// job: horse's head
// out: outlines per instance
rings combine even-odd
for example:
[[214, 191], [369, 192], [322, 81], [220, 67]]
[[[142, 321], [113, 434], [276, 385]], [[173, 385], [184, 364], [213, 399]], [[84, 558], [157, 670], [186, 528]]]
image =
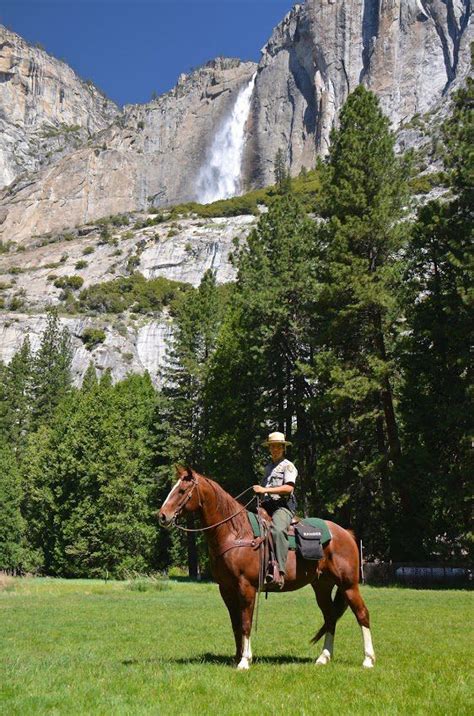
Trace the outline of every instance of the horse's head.
[[160, 525], [166, 527], [170, 526], [184, 510], [192, 512], [200, 507], [200, 501], [198, 485], [198, 477], [191, 468], [185, 468], [181, 466], [176, 466], [177, 481], [165, 500], [158, 514]]

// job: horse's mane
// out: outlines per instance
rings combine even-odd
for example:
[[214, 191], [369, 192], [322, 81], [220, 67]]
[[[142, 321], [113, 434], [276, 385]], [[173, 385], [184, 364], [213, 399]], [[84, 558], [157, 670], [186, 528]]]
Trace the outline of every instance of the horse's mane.
[[200, 478], [206, 481], [213, 491], [215, 496], [217, 509], [222, 515], [222, 519], [226, 518], [242, 509], [243, 510], [228, 522], [235, 531], [240, 533], [244, 530], [250, 531], [250, 525], [247, 516], [247, 510], [242, 508], [244, 506], [233, 497], [217, 482], [203, 475], [199, 475]]

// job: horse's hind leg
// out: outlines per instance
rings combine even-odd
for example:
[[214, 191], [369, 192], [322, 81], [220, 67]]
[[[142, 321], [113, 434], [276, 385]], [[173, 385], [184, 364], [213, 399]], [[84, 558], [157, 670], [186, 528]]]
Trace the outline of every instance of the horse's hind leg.
[[323, 649], [320, 655], [316, 661], [316, 665], [326, 665], [332, 659], [334, 646], [334, 640], [336, 624], [337, 620], [341, 617], [347, 607], [347, 603], [340, 589], [338, 589], [334, 601], [332, 598], [332, 591], [334, 584], [322, 581], [319, 581], [312, 584], [316, 597], [318, 605], [323, 614], [324, 624], [312, 640], [312, 643], [316, 643], [324, 634], [325, 638]]
[[370, 626], [369, 613], [361, 595], [357, 584], [352, 587], [345, 590], [345, 595], [350, 607], [355, 615], [358, 622], [361, 627], [364, 646], [364, 657], [363, 666], [367, 668], [372, 668], [375, 663], [375, 653], [373, 647]]

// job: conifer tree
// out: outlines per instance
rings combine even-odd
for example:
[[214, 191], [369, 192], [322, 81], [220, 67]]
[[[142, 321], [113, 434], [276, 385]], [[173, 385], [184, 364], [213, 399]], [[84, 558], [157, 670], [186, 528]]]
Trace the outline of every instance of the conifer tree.
[[416, 538], [406, 551], [415, 549], [419, 558], [462, 557], [468, 546], [470, 527], [470, 476], [472, 472], [472, 357], [473, 306], [472, 275], [473, 262], [472, 209], [474, 166], [473, 140], [474, 128], [473, 114], [474, 82], [468, 78], [467, 85], [454, 97], [454, 110], [444, 126], [450, 183], [455, 196], [450, 202], [431, 202], [421, 209], [414, 227], [407, 257], [408, 263], [405, 275], [404, 307], [407, 319], [407, 329], [400, 343], [401, 363], [404, 379], [401, 406], [404, 418], [405, 472], [410, 474], [410, 488], [416, 516]]
[[257, 227], [236, 253], [234, 260], [238, 270], [237, 283], [232, 305], [220, 334], [207, 388], [212, 423], [213, 459], [236, 491], [240, 491], [259, 476], [263, 454], [260, 443], [270, 428], [283, 430], [295, 443], [301, 478], [298, 489], [304, 505], [310, 485], [314, 463], [314, 442], [310, 426], [306, 419], [306, 409], [309, 387], [305, 379], [303, 365], [308, 363], [310, 354], [308, 314], [313, 297], [311, 267], [312, 240], [314, 225], [306, 216], [295, 198], [290, 195], [277, 199], [260, 219]]
[[21, 499], [21, 484], [15, 457], [12, 448], [0, 437], [0, 571], [6, 571], [15, 573], [22, 568], [25, 560], [24, 537], [25, 525], [20, 511]]
[[6, 442], [19, 454], [22, 450], [25, 443], [27, 434], [30, 429], [33, 397], [32, 375], [33, 361], [28, 336], [24, 341], [19, 351], [15, 353], [8, 365], [2, 367], [0, 378], [0, 434]]
[[56, 407], [71, 387], [71, 364], [72, 356], [70, 338], [67, 328], [61, 329], [57, 310], [50, 308], [47, 318], [47, 324], [41, 338], [40, 348], [35, 355], [33, 367], [33, 386], [34, 394], [33, 417], [33, 426], [35, 427], [51, 418]]
[[[175, 316], [173, 335], [167, 357], [167, 366], [164, 372], [163, 402], [160, 423], [163, 465], [161, 471], [165, 491], [170, 479], [174, 479], [174, 465], [178, 463], [188, 464], [199, 470], [206, 471], [206, 442], [209, 430], [207, 404], [203, 393], [210, 359], [214, 350], [218, 328], [221, 320], [222, 310], [221, 300], [214, 273], [210, 269], [204, 275], [198, 288], [188, 291], [184, 296]], [[197, 577], [199, 569], [196, 542], [192, 534], [174, 545], [175, 556], [181, 554], [184, 558], [184, 548], [186, 548], [190, 576]]]
[[395, 290], [400, 269], [398, 257], [403, 238], [397, 223], [401, 216], [406, 198], [403, 167], [394, 155], [394, 137], [374, 95], [360, 85], [349, 97], [340, 115], [340, 128], [333, 133], [328, 162], [322, 169], [322, 206], [327, 220], [319, 229], [316, 243], [320, 252], [319, 285], [314, 313], [316, 399], [314, 403], [314, 420], [321, 425], [322, 439], [320, 469], [327, 493], [333, 492], [333, 507], [345, 523], [350, 523], [373, 549], [388, 553], [390, 536], [379, 529], [372, 531], [371, 525], [378, 521], [389, 525], [398, 503], [408, 512], [411, 508], [403, 480], [398, 482], [393, 469], [399, 462], [401, 450], [393, 390], [394, 376], [391, 351], [391, 338], [396, 321]]

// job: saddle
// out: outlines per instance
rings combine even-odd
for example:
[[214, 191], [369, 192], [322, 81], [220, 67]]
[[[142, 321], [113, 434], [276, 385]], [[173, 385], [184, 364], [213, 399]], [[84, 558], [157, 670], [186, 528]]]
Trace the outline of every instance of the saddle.
[[[219, 556], [234, 548], [247, 546], [255, 550], [261, 550], [260, 565], [260, 583], [266, 590], [280, 587], [280, 575], [276, 558], [271, 531], [272, 519], [266, 510], [260, 506], [257, 514], [248, 511], [247, 513], [254, 535], [253, 539], [234, 539], [230, 541], [220, 550]], [[305, 560], [318, 561], [324, 557], [323, 546], [330, 540], [332, 536], [324, 520], [317, 518], [303, 518], [293, 517], [288, 529], [289, 549], [294, 550]]]

